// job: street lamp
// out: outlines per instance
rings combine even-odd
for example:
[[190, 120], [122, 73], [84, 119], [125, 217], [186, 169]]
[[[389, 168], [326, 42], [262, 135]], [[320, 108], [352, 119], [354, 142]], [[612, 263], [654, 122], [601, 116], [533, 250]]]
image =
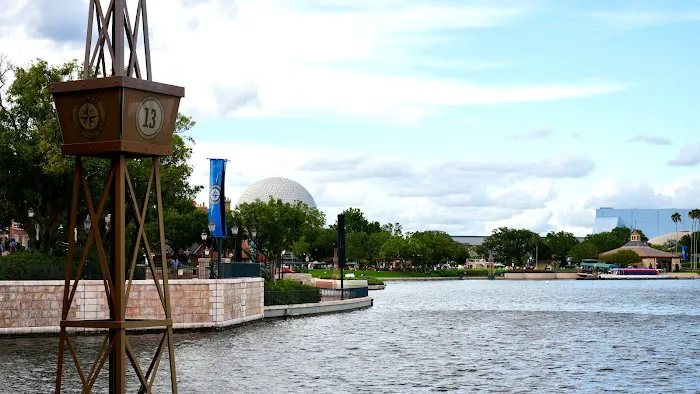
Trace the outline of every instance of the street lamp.
[[86, 233], [89, 233], [91, 228], [92, 223], [91, 220], [90, 216], [88, 215], [85, 220], [83, 224], [84, 224], [84, 228]]
[[[39, 227], [38, 223], [34, 222], [35, 230], [35, 237], [36, 241], [39, 241]], [[35, 215], [34, 211], [30, 208], [28, 211], [28, 217], [31, 219], [33, 219]]]
[[233, 236], [234, 246], [234, 262], [238, 262], [238, 253], [237, 236], [239, 228], [237, 228], [239, 227], [234, 225], [231, 229], [231, 232]]
[[[214, 273], [214, 259], [211, 257], [212, 255], [210, 250], [210, 274], [209, 279], [215, 279], [216, 277]], [[216, 226], [214, 222], [209, 222], [208, 227], [209, 231], [213, 238], [213, 234], [216, 228]], [[220, 252], [219, 250], [219, 254], [218, 258], [220, 258]]]

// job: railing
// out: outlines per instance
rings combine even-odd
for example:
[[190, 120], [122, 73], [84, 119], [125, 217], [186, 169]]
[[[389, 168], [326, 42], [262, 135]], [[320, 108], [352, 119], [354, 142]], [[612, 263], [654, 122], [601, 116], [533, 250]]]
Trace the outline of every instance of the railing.
[[264, 295], [264, 305], [268, 306], [271, 305], [288, 305], [293, 304], [316, 303], [322, 300], [320, 288], [316, 290], [301, 290], [279, 291], [266, 291]]
[[[177, 268], [168, 268], [168, 279], [198, 279], [197, 269], [196, 267], [183, 265]], [[137, 267], [137, 271], [135, 272], [134, 279], [152, 279], [152, 273], [149, 267], [143, 265]], [[157, 279], [161, 280], [163, 278], [162, 267], [156, 267], [155, 272]]]
[[355, 287], [357, 288], [335, 289], [321, 289], [322, 300], [325, 301], [337, 300], [346, 299], [363, 298], [368, 296], [368, 287]]

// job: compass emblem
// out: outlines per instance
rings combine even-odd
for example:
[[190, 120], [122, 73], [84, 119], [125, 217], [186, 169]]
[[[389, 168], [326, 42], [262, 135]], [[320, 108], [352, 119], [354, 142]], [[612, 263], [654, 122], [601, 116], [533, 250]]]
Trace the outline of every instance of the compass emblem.
[[103, 106], [97, 97], [91, 94], [87, 94], [78, 99], [73, 106], [73, 110], [72, 117], [77, 133], [89, 141], [93, 141], [104, 130], [105, 122], [105, 111]]
[[217, 185], [213, 185], [210, 191], [210, 204], [218, 204], [220, 200], [221, 195], [221, 191], [219, 186]]

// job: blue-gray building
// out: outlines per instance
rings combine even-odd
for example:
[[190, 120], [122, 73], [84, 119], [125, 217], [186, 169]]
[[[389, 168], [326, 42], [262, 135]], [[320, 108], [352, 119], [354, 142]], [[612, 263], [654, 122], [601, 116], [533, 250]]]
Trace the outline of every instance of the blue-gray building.
[[593, 229], [593, 234], [597, 233], [610, 231], [616, 227], [627, 227], [633, 229], [639, 229], [650, 239], [662, 235], [676, 232], [676, 224], [672, 221], [671, 216], [676, 212], [680, 214], [682, 222], [678, 223], [678, 230], [689, 229], [690, 225], [690, 219], [688, 216], [689, 209], [678, 209], [674, 208], [662, 209], [623, 209], [609, 208], [605, 207], [596, 209], [596, 217]]

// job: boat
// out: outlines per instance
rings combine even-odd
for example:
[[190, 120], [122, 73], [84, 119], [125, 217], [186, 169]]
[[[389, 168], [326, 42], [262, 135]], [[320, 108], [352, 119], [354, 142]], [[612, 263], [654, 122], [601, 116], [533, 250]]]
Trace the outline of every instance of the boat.
[[609, 273], [603, 273], [599, 274], [599, 279], [668, 279], [669, 275], [665, 271], [651, 268], [612, 268]]

